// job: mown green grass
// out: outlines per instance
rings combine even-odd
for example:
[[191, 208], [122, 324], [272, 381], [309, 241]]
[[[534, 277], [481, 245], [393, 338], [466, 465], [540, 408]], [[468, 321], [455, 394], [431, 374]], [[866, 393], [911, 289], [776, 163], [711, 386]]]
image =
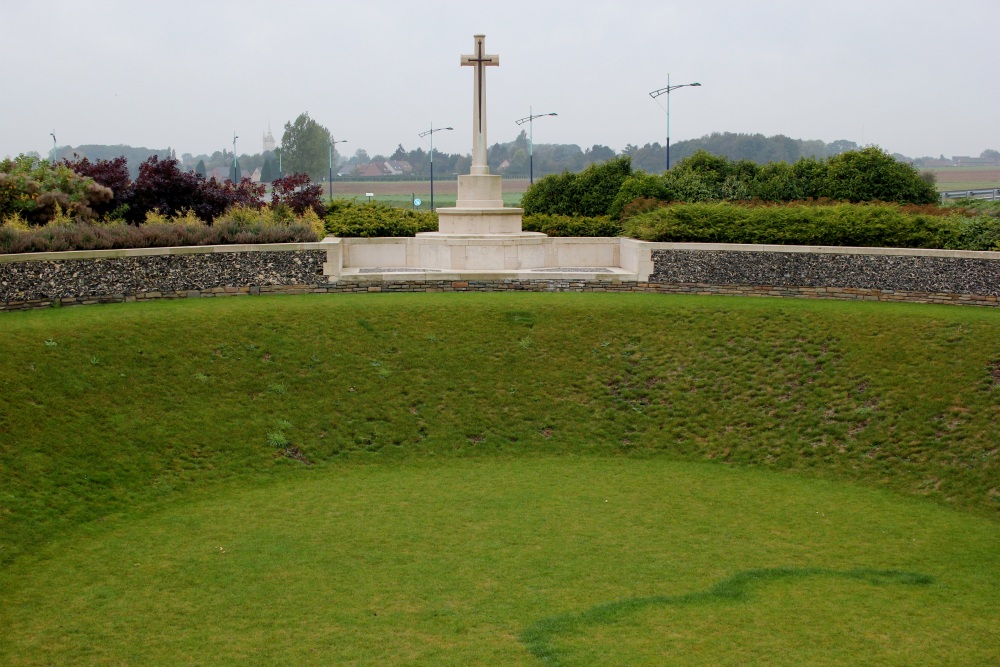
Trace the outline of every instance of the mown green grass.
[[[997, 422], [1000, 415], [1000, 313], [985, 309], [856, 303], [597, 294], [386, 294], [160, 302], [2, 314], [0, 325], [0, 623], [0, 664], [288, 663], [530, 664], [548, 655], [565, 664], [592, 664], [612, 644], [619, 663], [647, 661], [666, 651], [681, 664], [744, 664], [795, 646], [786, 664], [987, 663], [997, 654], [998, 528]], [[903, 581], [871, 572], [902, 571]]]
[[1000, 509], [997, 484], [1000, 340], [999, 312], [982, 309], [642, 295], [386, 295], [363, 297], [272, 298], [140, 304], [4, 314], [0, 342], [2, 410], [0, 559], [6, 560], [36, 539], [136, 501], [181, 496], [194, 485], [300, 464], [280, 455], [271, 436], [278, 433], [314, 463], [343, 458], [579, 452], [650, 454], [795, 469], [922, 494], [995, 517]]
[[1000, 652], [996, 631], [1000, 585], [1000, 542], [995, 523], [920, 500], [838, 483], [722, 466], [634, 458], [526, 456], [363, 465], [339, 463], [259, 485], [233, 485], [145, 516], [116, 518], [54, 542], [1, 575], [0, 619], [6, 631], [0, 640], [0, 662], [6, 665], [77, 664], [359, 664], [467, 665], [472, 664], [770, 664], [777, 665], [992, 664]]

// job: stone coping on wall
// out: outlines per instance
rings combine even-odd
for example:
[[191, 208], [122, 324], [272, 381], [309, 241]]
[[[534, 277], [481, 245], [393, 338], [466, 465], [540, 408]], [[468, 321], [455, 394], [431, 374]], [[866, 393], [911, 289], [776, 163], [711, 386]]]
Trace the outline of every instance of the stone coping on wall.
[[139, 257], [154, 256], [227, 253], [264, 252], [280, 252], [310, 250], [328, 250], [337, 245], [340, 240], [327, 237], [324, 241], [300, 243], [247, 244], [133, 248], [123, 249], [87, 250], [6, 254], [0, 254], [0, 263], [78, 260]]
[[[614, 239], [595, 237], [553, 237], [563, 243], [593, 243], [628, 242], [652, 250], [669, 250], [802, 253], [941, 257], [1000, 260], [1000, 252], [956, 250], [870, 247], [782, 245], [772, 244], [751, 244], [648, 242], [623, 237]], [[312, 250], [329, 250], [344, 241], [357, 241], [350, 238], [328, 237], [319, 242], [297, 243], [212, 245], [47, 252], [0, 254], [0, 263], [40, 261], [52, 261], [165, 255]], [[364, 239], [365, 243], [382, 244], [394, 244], [405, 243], [408, 237], [398, 238], [378, 238]]]
[[988, 251], [954, 250], [909, 248], [879, 247], [825, 246], [762, 244], [694, 243], [664, 242], [640, 242], [652, 250], [704, 251], [729, 252], [757, 252], [803, 254], [877, 255], [886, 256], [909, 256], [1000, 260], [1000, 252]]

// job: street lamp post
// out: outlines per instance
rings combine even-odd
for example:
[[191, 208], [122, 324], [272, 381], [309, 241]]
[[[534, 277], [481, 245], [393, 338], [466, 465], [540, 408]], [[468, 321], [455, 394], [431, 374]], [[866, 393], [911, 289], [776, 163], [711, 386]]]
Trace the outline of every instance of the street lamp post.
[[238, 163], [236, 149], [236, 141], [238, 138], [234, 130], [233, 145], [233, 154], [234, 158], [233, 169], [233, 182], [238, 184], [239, 180]]
[[57, 141], [53, 131], [50, 135], [53, 139], [53, 143], [52, 164], [54, 165], [56, 161], [57, 149]]
[[[334, 146], [338, 143], [344, 143], [348, 140], [334, 140], [331, 134], [329, 145], [329, 185], [330, 199], [332, 204], [333, 194], [332, 188], [333, 170]], [[280, 155], [279, 160], [280, 162]]]
[[666, 114], [667, 116], [666, 153], [666, 169], [670, 170], [670, 92], [683, 87], [699, 87], [702, 85], [697, 82], [686, 84], [670, 85], [670, 75], [668, 72], [668, 86], [648, 93], [655, 101], [660, 95], [666, 94], [667, 98]]
[[433, 133], [444, 130], [453, 130], [453, 127], [433, 128], [433, 123], [431, 123], [431, 127], [429, 130], [419, 133], [420, 138], [429, 137], [430, 149], [430, 209], [432, 213], [434, 210], [434, 183], [433, 160], [434, 151], [433, 144]]
[[533, 184], [533, 119], [545, 116], [557, 116], [557, 113], [549, 113], [534, 115], [533, 112], [532, 107], [529, 107], [529, 116], [516, 121], [517, 125], [523, 125], [526, 121], [529, 125], [529, 175], [530, 183]]

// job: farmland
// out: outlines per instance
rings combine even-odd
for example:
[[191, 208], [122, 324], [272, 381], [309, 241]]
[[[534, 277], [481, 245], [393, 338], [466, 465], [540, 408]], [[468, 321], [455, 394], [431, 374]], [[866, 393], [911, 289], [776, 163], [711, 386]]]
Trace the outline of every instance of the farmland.
[[940, 191], [971, 189], [1000, 188], [1000, 167], [940, 167], [923, 169], [920, 171], [926, 171], [934, 174], [936, 178], [936, 187]]
[[[373, 193], [373, 199], [395, 206], [411, 206], [413, 198], [421, 199], [421, 209], [430, 209], [430, 181], [408, 180], [406, 181], [334, 181], [333, 194], [335, 198], [364, 200], [368, 199], [367, 193]], [[452, 177], [445, 180], [434, 180], [435, 207], [454, 207], [457, 196], [457, 180]], [[529, 185], [528, 179], [512, 179], [503, 181], [504, 203], [508, 206], [515, 206], [519, 204], [522, 195]], [[324, 184], [324, 194], [329, 195], [329, 184]]]

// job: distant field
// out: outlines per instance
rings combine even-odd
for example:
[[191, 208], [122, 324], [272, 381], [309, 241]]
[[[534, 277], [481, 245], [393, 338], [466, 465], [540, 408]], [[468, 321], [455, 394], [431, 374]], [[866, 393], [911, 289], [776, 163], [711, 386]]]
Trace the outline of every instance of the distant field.
[[[368, 199], [366, 193], [374, 193], [373, 199], [393, 206], [410, 207], [413, 197], [421, 199], [421, 210], [430, 210], [430, 181], [369, 182], [343, 181], [334, 181], [333, 192], [335, 198], [364, 201]], [[452, 178], [434, 182], [434, 207], [450, 207], [455, 205], [457, 194], [457, 180]], [[527, 179], [503, 180], [504, 203], [508, 206], [515, 206], [519, 204], [522, 196], [529, 184]], [[329, 195], [329, 184], [324, 184], [324, 195]]]
[[920, 170], [933, 173], [937, 178], [936, 186], [939, 191], [969, 189], [1000, 188], [1000, 167], [943, 167], [941, 168], [929, 168]]

